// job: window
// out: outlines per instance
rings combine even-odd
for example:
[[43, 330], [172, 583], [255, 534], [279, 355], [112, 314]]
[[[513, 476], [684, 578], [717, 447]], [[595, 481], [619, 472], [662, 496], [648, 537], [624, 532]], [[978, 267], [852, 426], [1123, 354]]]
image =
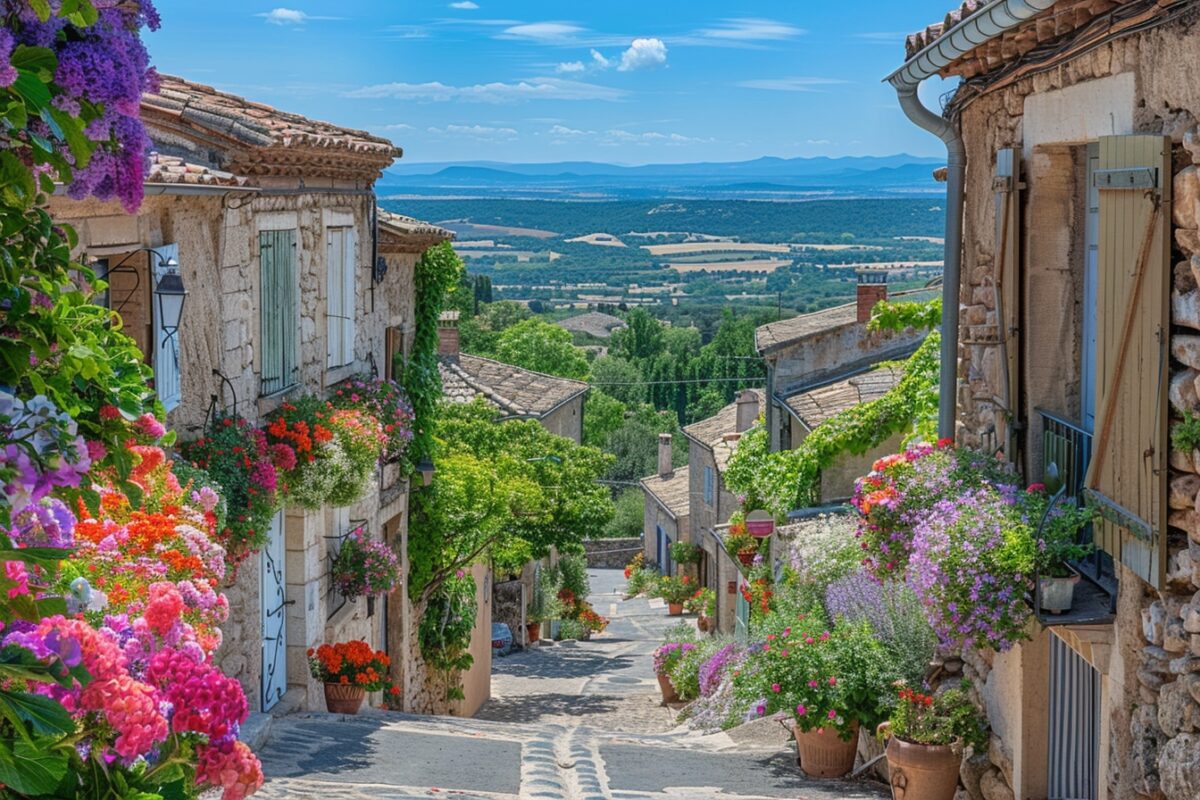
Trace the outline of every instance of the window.
[[714, 506], [715, 482], [714, 469], [710, 466], [705, 466], [704, 471], [704, 483], [703, 490], [704, 502], [710, 506]]
[[[166, 326], [175, 324], [174, 320], [163, 321], [162, 306], [155, 295], [152, 310], [153, 323], [152, 330], [153, 367], [155, 375], [155, 389], [166, 411], [171, 411], [181, 403], [181, 379], [179, 363], [180, 331]], [[156, 288], [165, 274], [179, 271], [179, 248], [177, 244], [169, 244], [154, 248], [150, 258], [151, 268], [151, 286]], [[166, 266], [173, 263], [174, 267]]]
[[387, 380], [399, 380], [402, 374], [405, 345], [405, 333], [399, 326], [393, 326], [386, 329], [385, 344], [385, 352], [384, 375]]
[[299, 327], [298, 278], [296, 267], [296, 230], [276, 230], [259, 232], [260, 285], [260, 326], [261, 394], [265, 396], [281, 392], [296, 384], [299, 372], [298, 363], [297, 340]]
[[327, 228], [327, 306], [326, 310], [328, 367], [339, 367], [354, 362], [355, 316], [356, 306], [354, 264], [355, 235], [353, 229], [348, 227]]

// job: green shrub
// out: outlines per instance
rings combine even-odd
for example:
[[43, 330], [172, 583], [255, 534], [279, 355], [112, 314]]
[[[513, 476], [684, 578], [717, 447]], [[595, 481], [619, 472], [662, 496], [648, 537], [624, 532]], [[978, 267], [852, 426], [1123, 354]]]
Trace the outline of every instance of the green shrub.
[[1190, 454], [1194, 450], [1200, 449], [1200, 413], [1192, 411], [1187, 411], [1180, 422], [1175, 423], [1172, 428], [1171, 437], [1172, 446], [1176, 449]]
[[[614, 516], [599, 533], [601, 538], [630, 538], [642, 536], [643, 531], [645, 508], [645, 495], [641, 489], [629, 489], [618, 495], [615, 502]], [[589, 404], [589, 414], [592, 408]]]
[[587, 572], [587, 564], [586, 557], [581, 554], [568, 554], [561, 557], [555, 568], [560, 591], [569, 591], [579, 600], [584, 600], [590, 595], [590, 584]]

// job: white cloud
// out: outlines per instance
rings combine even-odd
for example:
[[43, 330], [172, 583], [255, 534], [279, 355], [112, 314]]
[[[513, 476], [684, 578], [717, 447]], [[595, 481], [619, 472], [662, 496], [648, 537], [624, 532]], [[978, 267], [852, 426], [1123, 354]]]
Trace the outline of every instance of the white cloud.
[[855, 38], [877, 44], [896, 45], [904, 42], [907, 36], [906, 32], [867, 32], [855, 34]]
[[847, 83], [844, 80], [810, 77], [788, 77], [784, 78], [748, 80], [740, 82], [736, 85], [743, 88], [793, 92], [820, 92], [823, 87]]
[[698, 33], [701, 37], [713, 39], [744, 41], [784, 40], [797, 37], [807, 33], [804, 29], [782, 22], [761, 18], [733, 18], [722, 20], [717, 27], [702, 29]]
[[709, 143], [715, 140], [686, 136], [676, 133], [665, 133], [653, 131], [638, 133], [634, 133], [620, 129], [608, 130], [606, 134], [613, 142], [647, 145], [653, 144], [680, 145], [698, 143]]
[[499, 82], [461, 86], [456, 86], [435, 82], [416, 84], [400, 82], [365, 86], [349, 92], [347, 96], [357, 98], [388, 98], [437, 102], [455, 101], [489, 103], [508, 103], [535, 100], [594, 100], [615, 101], [625, 96], [625, 91], [579, 81], [542, 77], [511, 83]]
[[593, 49], [590, 52], [592, 60], [592, 64], [594, 68], [603, 70], [612, 67], [612, 61], [607, 58], [597, 50]]
[[394, 39], [421, 39], [430, 37], [430, 33], [427, 29], [417, 26], [411, 26], [393, 25], [384, 29], [384, 35], [389, 38]]
[[559, 64], [555, 70], [559, 73], [581, 73], [591, 71], [603, 71], [612, 67], [615, 62], [607, 58], [597, 50], [593, 49], [589, 52], [591, 57], [587, 63], [579, 60], [571, 62], [564, 62]]
[[266, 20], [270, 24], [283, 26], [288, 25], [302, 25], [309, 21], [324, 20], [336, 20], [342, 18], [327, 16], [312, 16], [301, 10], [280, 7], [267, 12], [259, 13], [255, 15]]
[[560, 63], [556, 68], [556, 72], [561, 73], [577, 73], [584, 72], [586, 68], [582, 61]]
[[586, 131], [567, 127], [560, 124], [556, 124], [550, 129], [549, 133], [554, 136], [567, 137], [578, 137], [594, 135], [594, 131]]
[[412, 130], [415, 128], [411, 125], [402, 123], [395, 123], [382, 126], [381, 130]]
[[657, 67], [666, 65], [667, 59], [667, 48], [661, 39], [653, 38], [639, 38], [634, 40], [629, 48], [622, 55], [618, 70], [624, 72]]
[[461, 10], [475, 10], [479, 9], [479, 5], [471, 0], [463, 0], [460, 2], [454, 2], [450, 3], [450, 8]]
[[431, 127], [427, 129], [429, 133], [442, 136], [461, 136], [483, 141], [511, 141], [516, 139], [518, 133], [515, 129], [506, 127], [494, 127], [478, 125], [456, 125], [450, 124], [443, 128]]
[[560, 22], [541, 22], [515, 25], [505, 29], [501, 38], [521, 39], [551, 43], [568, 41], [586, 29], [573, 24]]
[[828, 139], [807, 139], [804, 144], [811, 145], [828, 145], [832, 144], [832, 141]]

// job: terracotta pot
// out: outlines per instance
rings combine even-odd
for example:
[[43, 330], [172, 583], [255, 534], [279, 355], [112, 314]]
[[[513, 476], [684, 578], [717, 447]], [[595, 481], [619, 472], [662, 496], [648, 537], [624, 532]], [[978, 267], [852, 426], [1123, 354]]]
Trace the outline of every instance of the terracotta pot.
[[[857, 752], [858, 730], [858, 723], [854, 721], [852, 734], [848, 742], [841, 739], [834, 728], [817, 729], [807, 732], [795, 731], [799, 765], [806, 775], [813, 778], [840, 778], [846, 776], [853, 769]], [[927, 800], [919, 795], [912, 795], [910, 800]]]
[[535, 642], [540, 640], [541, 630], [541, 623], [526, 623], [527, 633], [529, 643]]
[[669, 616], [681, 616], [683, 612], [683, 603], [670, 603], [669, 601], [668, 606]]
[[710, 623], [710, 621], [708, 617], [702, 614], [698, 618], [697, 623], [698, 629], [702, 632], [708, 632]]
[[1070, 610], [1073, 602], [1073, 594], [1076, 586], [1080, 581], [1081, 577], [1078, 572], [1071, 570], [1072, 574], [1067, 577], [1057, 577], [1039, 576], [1040, 601], [1042, 610], [1054, 614], [1059, 614]]
[[658, 674], [657, 678], [662, 696], [662, 703], [665, 705], [671, 703], [679, 702], [678, 694], [666, 675]]
[[324, 691], [327, 710], [331, 713], [353, 715], [358, 713], [366, 693], [362, 687], [348, 684], [334, 683], [324, 683]]
[[737, 555], [738, 560], [745, 566], [752, 566], [755, 556], [758, 554], [754, 552], [739, 552]]
[[891, 735], [886, 750], [893, 800], [953, 800], [958, 786], [962, 754], [961, 745], [957, 741], [950, 745], [926, 745], [909, 742]]

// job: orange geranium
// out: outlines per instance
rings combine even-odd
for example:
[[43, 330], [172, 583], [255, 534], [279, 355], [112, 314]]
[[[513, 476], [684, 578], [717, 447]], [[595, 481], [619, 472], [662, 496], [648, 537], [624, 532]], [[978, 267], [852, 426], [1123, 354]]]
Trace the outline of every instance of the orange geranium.
[[370, 691], [380, 691], [388, 683], [387, 674], [391, 659], [382, 651], [374, 650], [363, 640], [322, 645], [307, 651], [311, 674], [318, 680], [328, 683], [353, 684]]

